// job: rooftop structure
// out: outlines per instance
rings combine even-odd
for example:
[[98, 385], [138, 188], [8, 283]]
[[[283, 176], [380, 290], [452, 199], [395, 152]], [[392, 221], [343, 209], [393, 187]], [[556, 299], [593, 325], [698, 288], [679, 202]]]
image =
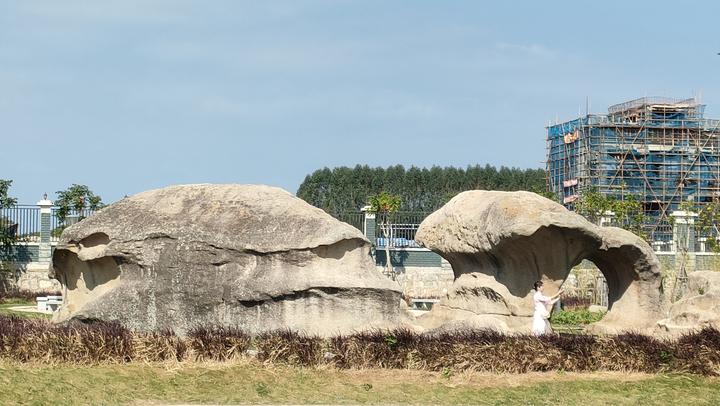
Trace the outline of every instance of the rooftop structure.
[[589, 115], [547, 127], [547, 188], [561, 199], [563, 204], [570, 208], [585, 190], [595, 187], [600, 193], [622, 199], [632, 194], [642, 205], [647, 217], [646, 231], [652, 240], [667, 240], [671, 237], [669, 215], [684, 201], [694, 202], [699, 207], [720, 197], [720, 120], [704, 119], [704, 105], [693, 98], [680, 100], [654, 97], [645, 97], [609, 107], [607, 115]]

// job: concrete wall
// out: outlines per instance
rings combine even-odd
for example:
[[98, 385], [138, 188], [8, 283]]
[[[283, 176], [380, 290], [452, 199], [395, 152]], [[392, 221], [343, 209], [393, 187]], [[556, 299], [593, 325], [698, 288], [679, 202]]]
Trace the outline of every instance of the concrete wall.
[[45, 263], [31, 262], [29, 263], [16, 263], [10, 264], [8, 269], [0, 273], [0, 290], [16, 290], [14, 289], [28, 290], [40, 293], [49, 292], [59, 292], [61, 287], [59, 281], [48, 278], [49, 264]]
[[[427, 249], [410, 248], [408, 249], [391, 249], [390, 257], [394, 272], [394, 278], [400, 285], [406, 297], [413, 298], [438, 298], [447, 293], [454, 280], [453, 271], [449, 264], [437, 254]], [[384, 249], [374, 251], [377, 268], [382, 272], [386, 265], [386, 255]]]
[[[16, 262], [20, 264], [26, 264], [36, 262], [40, 262], [40, 247], [38, 243], [21, 243], [15, 246], [15, 254]], [[53, 244], [51, 247], [51, 256], [54, 251], [55, 247]]]

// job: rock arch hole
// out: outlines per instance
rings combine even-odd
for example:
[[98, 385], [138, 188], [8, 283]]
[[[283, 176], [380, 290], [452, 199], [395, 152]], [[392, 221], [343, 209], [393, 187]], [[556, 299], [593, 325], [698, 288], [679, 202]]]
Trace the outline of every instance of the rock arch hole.
[[561, 300], [562, 309], [569, 310], [586, 309], [593, 305], [608, 308], [608, 285], [605, 277], [603, 273], [596, 264], [589, 260], [583, 259], [581, 263], [573, 267], [561, 287], [566, 293]]

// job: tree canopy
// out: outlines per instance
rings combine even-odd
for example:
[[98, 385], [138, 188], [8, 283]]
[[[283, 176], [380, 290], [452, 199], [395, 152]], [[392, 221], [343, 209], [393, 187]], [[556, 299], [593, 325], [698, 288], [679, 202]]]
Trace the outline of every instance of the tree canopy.
[[74, 184], [64, 191], [57, 191], [57, 197], [55, 204], [58, 208], [56, 214], [60, 222], [64, 223], [66, 218], [70, 213], [75, 212], [82, 218], [85, 210], [97, 210], [103, 206], [102, 200], [100, 196], [96, 195], [85, 185]]
[[384, 191], [399, 197], [402, 203], [400, 210], [409, 211], [433, 211], [440, 207], [457, 194], [463, 191], [480, 189], [513, 191], [522, 190], [544, 193], [545, 187], [545, 173], [543, 169], [525, 169], [474, 165], [466, 168], [446, 167], [419, 168], [414, 166], [407, 169], [401, 164], [385, 168], [379, 167], [372, 168], [366, 165], [351, 167], [324, 168], [307, 175], [297, 192], [297, 196], [311, 204], [332, 213], [357, 210], [369, 203], [369, 198]]
[[575, 212], [583, 216], [589, 221], [597, 225], [601, 225], [601, 218], [606, 217], [610, 220], [610, 224], [623, 228], [634, 233], [643, 238], [648, 238], [643, 229], [646, 218], [643, 211], [642, 206], [635, 196], [631, 195], [625, 196], [623, 200], [619, 200], [614, 197], [601, 194], [598, 189], [593, 187], [583, 192], [580, 198], [575, 204]]
[[[0, 215], [0, 269], [4, 269], [4, 261], [10, 259], [12, 254], [13, 245], [18, 239], [11, 220]], [[10, 208], [16, 204], [17, 202], [16, 198], [10, 197], [9, 194], [9, 190], [13, 180], [8, 180], [0, 179], [0, 209]]]

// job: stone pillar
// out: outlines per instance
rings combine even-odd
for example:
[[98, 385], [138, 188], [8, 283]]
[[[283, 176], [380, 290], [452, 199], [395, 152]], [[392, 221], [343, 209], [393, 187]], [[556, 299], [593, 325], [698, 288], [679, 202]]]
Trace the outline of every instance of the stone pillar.
[[40, 209], [40, 235], [39, 254], [38, 263], [49, 264], [51, 259], [51, 234], [52, 230], [51, 225], [51, 209], [53, 205], [52, 201], [48, 200], [46, 194], [43, 199], [37, 203]]
[[363, 230], [364, 234], [370, 241], [374, 247], [376, 243], [376, 226], [376, 215], [369, 212], [370, 206], [366, 206], [360, 210], [365, 214], [364, 221]]

